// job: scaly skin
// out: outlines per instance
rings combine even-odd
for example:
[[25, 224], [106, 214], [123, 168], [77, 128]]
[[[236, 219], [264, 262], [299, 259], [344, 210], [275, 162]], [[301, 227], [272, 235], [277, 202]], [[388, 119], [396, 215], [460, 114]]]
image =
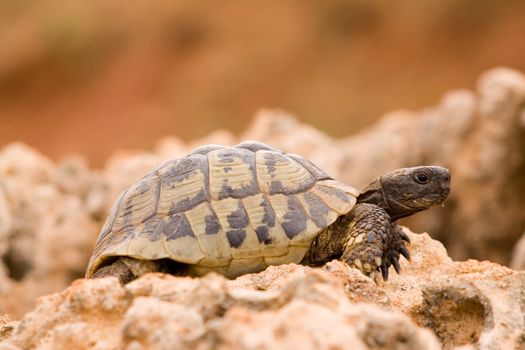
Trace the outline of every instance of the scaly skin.
[[333, 259], [339, 259], [360, 270], [365, 274], [370, 276], [380, 269], [384, 279], [388, 280], [388, 268], [393, 265], [396, 271], [400, 272], [400, 266], [398, 261], [400, 253], [408, 259], [409, 254], [404, 242], [408, 242], [408, 238], [399, 225], [392, 223], [389, 216], [384, 209], [376, 205], [367, 203], [360, 203], [348, 214], [339, 218], [336, 222], [320, 233], [312, 243], [308, 252], [302, 263], [308, 265], [319, 266]]
[[149, 272], [170, 272], [163, 260], [140, 260], [127, 257], [119, 257], [114, 262], [99, 269], [93, 276], [93, 278], [100, 278], [112, 276], [118, 278], [121, 284], [125, 284]]

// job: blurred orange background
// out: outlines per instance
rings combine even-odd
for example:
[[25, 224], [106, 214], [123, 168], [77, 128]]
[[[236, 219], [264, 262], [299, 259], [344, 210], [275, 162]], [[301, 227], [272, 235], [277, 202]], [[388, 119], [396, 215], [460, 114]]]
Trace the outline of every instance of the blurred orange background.
[[225, 128], [237, 133], [246, 128], [255, 112], [262, 107], [279, 107], [289, 110], [301, 119], [334, 136], [348, 135], [370, 124], [388, 110], [400, 108], [418, 109], [435, 104], [446, 90], [472, 86], [481, 72], [495, 66], [504, 65], [525, 71], [525, 1], [442, 0], [406, 2], [324, 0], [234, 1], [135, 1], [131, 2], [43, 0], [36, 2], [7, 0], [0, 3], [0, 146], [12, 141], [23, 141], [56, 159], [66, 154], [81, 153], [88, 157], [93, 165], [101, 165], [106, 157], [117, 148], [148, 148], [162, 135], [177, 135], [186, 140], [202, 136], [215, 129]]

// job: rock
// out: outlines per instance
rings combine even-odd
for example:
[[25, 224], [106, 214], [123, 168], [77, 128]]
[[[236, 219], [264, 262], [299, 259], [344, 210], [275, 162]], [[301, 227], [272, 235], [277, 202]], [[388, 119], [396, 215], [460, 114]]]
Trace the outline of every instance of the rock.
[[[507, 268], [486, 262], [482, 263], [471, 260], [464, 263], [455, 263], [451, 272], [456, 278], [442, 278], [426, 285], [422, 288], [423, 304], [412, 311], [414, 316], [420, 325], [432, 328], [444, 344], [460, 345], [477, 342], [480, 348], [486, 349], [501, 348], [518, 348], [525, 346], [525, 325], [523, 321], [523, 292], [525, 285], [525, 273], [516, 274]], [[461, 328], [465, 332], [457, 332]]]
[[41, 248], [32, 252], [33, 256], [32, 270], [30, 274], [48, 281], [52, 278], [59, 279], [65, 282], [73, 278], [83, 277], [86, 260], [90, 258], [88, 253], [94, 244], [98, 225], [94, 224], [80, 199], [76, 196], [62, 195], [53, 191], [51, 188], [42, 188], [41, 197], [36, 199], [37, 210], [35, 214], [42, 219], [38, 227], [36, 243]]
[[19, 144], [13, 144], [5, 147], [0, 153], [0, 171], [2, 178], [0, 185], [0, 313], [6, 312], [13, 316], [20, 316], [31, 307], [38, 296], [62, 289], [74, 279], [84, 275], [85, 266], [96, 237], [98, 226], [85, 207], [85, 199], [89, 191], [91, 178], [87, 165], [83, 159], [78, 157], [65, 161], [58, 167], [51, 161], [30, 148]]
[[365, 349], [383, 348], [390, 349], [437, 349], [441, 348], [435, 337], [427, 330], [418, 329], [407, 317], [397, 312], [385, 312], [372, 305], [360, 304], [353, 305], [344, 303], [334, 310], [301, 300], [294, 300], [287, 304], [277, 311], [264, 311], [255, 313], [243, 308], [236, 307], [229, 310], [224, 317], [211, 325], [211, 336], [215, 337], [220, 349], [238, 348], [243, 349], [273, 349], [277, 348], [328, 349], [340, 348]]
[[13, 143], [3, 147], [0, 151], [0, 174], [4, 179], [5, 177], [16, 178], [18, 182], [26, 183], [40, 183], [47, 182], [51, 179], [54, 167], [53, 162], [32, 148], [21, 143]]
[[112, 204], [108, 204], [114, 199], [109, 197], [109, 184], [100, 170], [93, 170], [90, 174], [90, 178], [86, 195], [83, 201], [85, 206], [85, 208], [91, 218], [93, 218], [96, 222], [100, 223], [104, 222], [108, 213], [108, 207]]
[[17, 325], [17, 322], [13, 321], [6, 315], [0, 315], [0, 342], [5, 339], [6, 339], [12, 335]]
[[182, 140], [174, 136], [170, 136], [168, 137], [164, 137], [159, 140], [156, 144], [154, 148], [154, 153], [159, 155], [161, 159], [165, 160], [178, 158], [184, 156], [187, 152], [188, 147]]
[[131, 306], [127, 311], [122, 322], [122, 341], [125, 348], [136, 349], [173, 349], [175, 343], [178, 348], [192, 349], [197, 345], [199, 340], [206, 334], [206, 328], [202, 315], [194, 308], [149, 297], [137, 297]]
[[519, 73], [508, 69], [499, 68], [484, 73], [478, 83], [478, 98], [476, 118], [472, 130], [466, 137], [458, 153], [451, 158], [450, 166], [453, 178], [453, 194], [450, 207], [444, 219], [449, 222], [448, 235], [441, 234], [437, 236], [445, 242], [452, 256], [457, 258], [478, 257], [504, 263], [509, 263], [512, 248], [521, 235], [525, 224], [525, 199], [518, 189], [525, 187], [525, 179], [522, 175], [525, 171], [525, 128], [520, 127], [519, 119], [524, 110], [523, 105], [525, 101], [525, 77]]
[[72, 155], [63, 159], [57, 166], [52, 176], [53, 177], [52, 181], [58, 188], [60, 190], [65, 193], [73, 194], [80, 197], [85, 197], [88, 190], [90, 179], [90, 174], [88, 165], [86, 159], [77, 155]]
[[14, 337], [15, 341], [7, 340], [10, 342], [25, 349], [37, 348], [42, 349], [73, 348], [95, 349], [116, 348], [118, 341], [112, 334], [119, 332], [115, 320], [122, 318], [130, 303], [130, 298], [115, 279], [105, 279], [94, 281], [80, 281], [83, 283], [75, 283], [64, 292], [40, 298], [35, 309], [24, 316], [17, 328]]
[[228, 348], [257, 349], [288, 348], [292, 346], [313, 349], [353, 348], [360, 349], [450, 349], [456, 346], [466, 349], [470, 345], [480, 349], [519, 348], [525, 346], [523, 316], [525, 272], [517, 272], [493, 263], [476, 261], [454, 262], [447, 255], [442, 245], [425, 234], [419, 235], [406, 231], [411, 240], [412, 262], [402, 261], [403, 272], [399, 275], [393, 274], [388, 282], [376, 283], [339, 261], [332, 261], [320, 269], [291, 264], [271, 267], [260, 273], [244, 275], [232, 281], [213, 273], [200, 278], [178, 277], [161, 274], [149, 274], [122, 287], [115, 278], [79, 280], [62, 292], [40, 298], [35, 309], [24, 316], [0, 345], [26, 349], [79, 348], [86, 349], [171, 349], [175, 344], [182, 349], [224, 349]]
[[90, 255], [90, 251], [96, 237], [97, 227], [87, 213], [78, 197], [59, 193], [55, 187], [43, 184], [31, 188], [31, 193], [24, 193], [19, 197], [20, 201], [14, 211], [16, 219], [9, 233], [9, 245], [2, 259], [10, 280], [11, 287], [2, 297], [0, 303], [0, 309], [16, 313], [21, 312], [16, 310], [17, 304], [26, 307], [25, 303], [32, 303], [36, 297], [59, 289], [70, 283], [72, 279], [83, 276], [86, 262]]

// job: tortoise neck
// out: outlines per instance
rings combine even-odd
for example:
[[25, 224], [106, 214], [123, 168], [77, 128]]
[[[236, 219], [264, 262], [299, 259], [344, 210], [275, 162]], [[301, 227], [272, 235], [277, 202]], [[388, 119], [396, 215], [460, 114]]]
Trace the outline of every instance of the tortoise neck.
[[415, 210], [398, 202], [394, 201], [385, 194], [383, 185], [380, 177], [373, 181], [361, 191], [360, 195], [357, 198], [357, 204], [362, 203], [367, 203], [376, 205], [384, 209], [391, 218], [392, 222], [401, 218], [411, 215], [420, 210]]
[[357, 203], [367, 203], [376, 205], [384, 209], [388, 212], [392, 211], [391, 210], [383, 190], [383, 187], [380, 178], [377, 178], [365, 187], [357, 198]]

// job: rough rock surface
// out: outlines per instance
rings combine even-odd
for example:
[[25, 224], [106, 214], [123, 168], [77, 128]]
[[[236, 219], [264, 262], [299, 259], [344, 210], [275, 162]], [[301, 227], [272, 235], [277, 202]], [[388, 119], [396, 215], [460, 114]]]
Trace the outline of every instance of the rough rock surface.
[[0, 334], [4, 338], [0, 349], [52, 349], [65, 348], [88, 349], [193, 349], [268, 349], [298, 347], [309, 349], [439, 349], [472, 344], [481, 349], [519, 349], [525, 346], [525, 327], [523, 316], [525, 305], [525, 272], [517, 272], [493, 263], [476, 261], [454, 262], [447, 256], [443, 246], [425, 234], [419, 235], [408, 232], [412, 242], [413, 262], [404, 262], [402, 275], [393, 275], [389, 282], [377, 284], [357, 271], [338, 261], [333, 261], [318, 269], [293, 264], [271, 267], [261, 273], [242, 276], [235, 280], [228, 280], [216, 274], [209, 274], [202, 278], [188, 278], [159, 274], [149, 274], [123, 287], [113, 278], [77, 281], [64, 291], [40, 298], [35, 309], [26, 314], [17, 324], [4, 319], [0, 324]]
[[[91, 175], [83, 161], [66, 160], [57, 165], [36, 151], [22, 144], [15, 144], [4, 147], [0, 152], [0, 313], [8, 313], [18, 317], [30, 307], [38, 296], [60, 290], [70, 283], [72, 279], [83, 276], [85, 265], [97, 235], [100, 226], [86, 208], [86, 201], [90, 196], [93, 181], [89, 179]], [[105, 211], [106, 202], [99, 204], [98, 211]]]

